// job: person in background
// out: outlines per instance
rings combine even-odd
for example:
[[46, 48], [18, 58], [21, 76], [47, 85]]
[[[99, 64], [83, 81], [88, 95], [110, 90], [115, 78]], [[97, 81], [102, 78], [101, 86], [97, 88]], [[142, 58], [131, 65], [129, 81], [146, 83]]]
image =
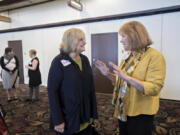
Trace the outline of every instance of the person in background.
[[92, 133], [92, 126], [93, 122], [97, 124], [97, 117], [98, 119], [95, 91], [93, 79], [92, 70], [88, 58], [81, 53], [85, 51], [86, 40], [85, 42], [85, 35], [83, 31], [79, 29], [75, 28], [71, 28], [66, 31], [63, 36], [61, 45], [60, 50], [60, 54], [53, 59], [49, 72], [48, 81], [48, 92], [50, 107], [51, 116], [51, 120], [50, 127], [56, 131], [57, 135], [91, 135], [96, 133]]
[[38, 101], [39, 99], [39, 87], [42, 82], [41, 79], [41, 75], [39, 67], [40, 63], [38, 57], [36, 55], [37, 51], [36, 53], [36, 50], [33, 49], [29, 51], [29, 55], [31, 59], [29, 63], [29, 65], [25, 66], [28, 70], [29, 82], [29, 98], [25, 101], [33, 101], [32, 99], [33, 95], [33, 91], [35, 90], [35, 99], [34, 101]]
[[115, 107], [114, 115], [119, 121], [119, 125], [120, 135], [152, 135], [154, 115], [158, 112], [159, 106], [159, 98], [160, 92], [164, 84], [165, 77], [166, 71], [166, 63], [164, 58], [162, 54], [157, 50], [148, 46], [152, 45], [152, 42], [145, 27], [140, 22], [136, 21], [130, 21], [125, 24], [120, 28], [119, 33], [121, 36], [121, 42], [125, 51], [130, 53], [122, 60], [120, 66], [118, 66], [111, 62], [109, 62], [109, 66], [113, 67], [113, 73], [111, 73], [109, 69], [102, 61], [98, 60], [96, 63], [96, 67], [100, 70], [102, 74], [110, 79], [115, 81], [115, 78], [113, 78], [112, 74], [116, 74], [116, 81], [113, 96], [113, 100], [112, 102]]
[[[6, 49], [5, 47], [5, 52], [4, 56], [1, 57], [0, 61], [2, 69], [1, 75], [2, 79], [3, 88], [5, 89], [7, 93], [7, 97], [8, 101], [15, 100], [18, 98], [16, 92], [16, 88], [20, 87], [19, 86], [19, 72], [18, 67], [19, 69], [19, 63], [18, 59], [15, 55], [12, 48], [8, 47]], [[12, 98], [10, 94], [10, 90], [14, 91], [13, 92], [14, 97]]]

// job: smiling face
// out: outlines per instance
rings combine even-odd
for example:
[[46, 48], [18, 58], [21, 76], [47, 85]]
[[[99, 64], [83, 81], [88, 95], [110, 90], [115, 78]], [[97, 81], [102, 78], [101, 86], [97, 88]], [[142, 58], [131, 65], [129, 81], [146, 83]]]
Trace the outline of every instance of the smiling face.
[[76, 47], [76, 53], [81, 53], [85, 51], [85, 46], [86, 44], [85, 37], [80, 37], [82, 38], [78, 38], [78, 41]]
[[77, 28], [71, 28], [67, 30], [66, 30], [63, 36], [61, 46], [60, 48], [62, 49], [60, 50], [68, 54], [73, 53], [79, 54], [83, 52], [84, 50], [85, 52], [85, 47], [86, 43], [85, 38], [85, 34], [81, 29]]
[[122, 44], [125, 51], [130, 51], [131, 49], [131, 47], [129, 43], [128, 36], [128, 35], [121, 33], [123, 34], [119, 34], [121, 35], [121, 40], [120, 41]]

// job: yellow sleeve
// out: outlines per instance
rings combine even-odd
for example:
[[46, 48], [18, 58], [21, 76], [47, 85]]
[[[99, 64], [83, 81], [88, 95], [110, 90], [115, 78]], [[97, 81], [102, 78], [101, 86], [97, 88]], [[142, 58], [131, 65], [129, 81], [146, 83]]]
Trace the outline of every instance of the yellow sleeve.
[[145, 80], [142, 82], [144, 87], [144, 95], [149, 96], [155, 96], [159, 95], [160, 92], [164, 84], [165, 77], [166, 71], [166, 63], [164, 58], [159, 52], [159, 55], [156, 55], [152, 56], [151, 60], [150, 61], [149, 65], [147, 69]]

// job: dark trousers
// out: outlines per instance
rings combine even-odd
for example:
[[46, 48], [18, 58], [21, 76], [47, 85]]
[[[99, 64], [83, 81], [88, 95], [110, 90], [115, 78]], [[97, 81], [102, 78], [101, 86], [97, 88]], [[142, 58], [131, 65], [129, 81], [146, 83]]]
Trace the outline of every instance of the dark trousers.
[[91, 131], [90, 127], [87, 127], [87, 128], [83, 130], [80, 132], [72, 134], [67, 134], [61, 133], [63, 134], [59, 133], [56, 133], [56, 135], [91, 135]]
[[29, 87], [29, 99], [33, 100], [32, 99], [33, 95], [33, 90], [35, 90], [35, 99], [39, 99], [39, 86], [35, 86], [37, 87]]
[[140, 116], [129, 117], [129, 115], [126, 122], [123, 122], [119, 120], [119, 125], [120, 135], [152, 135], [153, 125], [153, 123], [154, 115], [138, 115]]

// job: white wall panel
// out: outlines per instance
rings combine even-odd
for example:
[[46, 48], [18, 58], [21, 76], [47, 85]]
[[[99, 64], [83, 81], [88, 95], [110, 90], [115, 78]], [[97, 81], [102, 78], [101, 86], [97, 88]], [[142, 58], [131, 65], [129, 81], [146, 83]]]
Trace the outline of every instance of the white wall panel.
[[84, 0], [82, 1], [83, 5], [83, 9], [84, 8], [82, 12], [77, 11], [67, 6], [66, 0], [57, 0], [52, 2], [51, 2], [34, 6], [19, 9], [8, 12], [2, 13], [3, 14], [12, 18], [12, 23], [9, 24], [0, 22], [0, 29], [4, 29], [20, 27], [27, 26], [42, 24], [57, 22], [60, 22], [72, 20], [86, 18], [104, 16], [109, 15], [120, 14], [124, 13], [140, 11], [144, 10], [160, 8], [169, 6], [180, 5], [180, 1], [178, 0], [170, 0], [172, 1], [166, 0], [153, 0], [149, 1], [145, 0], [96, 0]]
[[162, 92], [162, 97], [165, 98], [171, 99], [180, 100], [180, 59], [180, 19], [176, 19], [179, 18], [180, 18], [180, 12], [176, 13], [163, 15], [163, 25], [162, 44], [162, 51], [165, 57], [167, 66], [167, 73], [166, 77], [165, 86]]

